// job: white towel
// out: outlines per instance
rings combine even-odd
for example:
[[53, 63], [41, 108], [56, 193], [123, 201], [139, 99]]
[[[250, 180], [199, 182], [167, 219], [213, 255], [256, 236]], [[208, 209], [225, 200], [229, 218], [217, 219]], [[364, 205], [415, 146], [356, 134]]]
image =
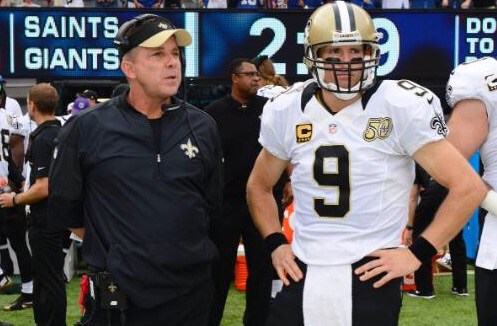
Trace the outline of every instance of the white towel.
[[497, 269], [497, 218], [490, 213], [488, 213], [486, 217], [484, 226], [479, 246], [476, 262], [476, 266], [490, 270]]
[[340, 265], [336, 266], [308, 266], [305, 280], [303, 298], [304, 325], [309, 326], [348, 326], [352, 325], [352, 269], [351, 265]]

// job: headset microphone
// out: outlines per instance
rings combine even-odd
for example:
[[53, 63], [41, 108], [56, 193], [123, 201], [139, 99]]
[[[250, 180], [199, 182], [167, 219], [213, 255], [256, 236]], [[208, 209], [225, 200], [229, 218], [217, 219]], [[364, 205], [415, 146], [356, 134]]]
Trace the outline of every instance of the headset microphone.
[[184, 101], [182, 100], [177, 100], [177, 102], [176, 103], [172, 103], [168, 104], [165, 103], [161, 105], [161, 110], [164, 112], [171, 109], [175, 109], [180, 107], [180, 106], [184, 104]]

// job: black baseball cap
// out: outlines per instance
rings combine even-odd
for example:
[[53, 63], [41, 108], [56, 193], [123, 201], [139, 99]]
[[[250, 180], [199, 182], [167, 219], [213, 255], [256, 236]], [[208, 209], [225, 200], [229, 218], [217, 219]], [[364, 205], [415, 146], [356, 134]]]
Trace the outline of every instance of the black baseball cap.
[[[172, 36], [175, 36], [178, 46], [182, 47], [190, 45], [192, 42], [192, 38], [187, 30], [176, 28], [170, 21], [160, 16], [147, 13], [145, 19], [137, 19], [138, 17], [128, 23], [123, 24], [118, 32], [118, 35], [126, 34], [127, 31], [133, 29], [131, 33], [125, 36], [127, 44], [123, 44], [123, 40], [118, 37], [114, 40], [115, 44], [121, 48], [121, 55], [136, 47], [153, 48], [159, 47]], [[132, 26], [136, 24], [136, 28]]]
[[97, 101], [98, 99], [98, 95], [96, 91], [89, 89], [87, 89], [80, 93], [77, 93], [77, 97], [82, 97], [93, 100]]

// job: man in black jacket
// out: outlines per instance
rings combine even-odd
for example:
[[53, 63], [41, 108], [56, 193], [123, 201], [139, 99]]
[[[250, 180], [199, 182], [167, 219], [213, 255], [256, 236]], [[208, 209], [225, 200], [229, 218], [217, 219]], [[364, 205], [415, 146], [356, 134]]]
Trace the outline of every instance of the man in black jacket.
[[180, 48], [191, 44], [191, 37], [187, 31], [175, 28], [170, 22], [157, 15], [143, 14], [125, 23], [120, 27], [116, 40], [121, 59], [121, 68], [128, 81], [130, 90], [71, 119], [60, 133], [58, 151], [50, 175], [50, 198], [49, 213], [58, 219], [51, 223], [70, 228], [83, 239], [83, 257], [91, 270], [90, 282], [95, 288], [94, 308], [89, 325], [107, 325], [109, 316], [112, 325], [122, 323], [129, 325], [206, 325], [212, 298], [211, 262], [217, 250], [208, 236], [209, 222], [215, 217], [221, 204], [221, 147], [215, 123], [208, 115], [175, 97], [182, 80], [182, 64]]

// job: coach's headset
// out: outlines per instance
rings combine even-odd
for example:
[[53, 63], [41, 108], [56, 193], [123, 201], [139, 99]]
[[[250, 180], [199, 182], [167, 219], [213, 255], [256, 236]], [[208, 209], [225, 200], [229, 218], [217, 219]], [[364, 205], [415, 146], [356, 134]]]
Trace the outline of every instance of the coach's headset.
[[176, 28], [170, 21], [160, 16], [153, 14], [142, 14], [128, 21], [121, 25], [115, 38], [114, 43], [118, 50], [120, 60], [128, 52], [132, 49], [139, 46], [143, 46], [143, 43], [147, 43], [153, 36], [163, 32], [171, 33], [169, 37], [175, 36], [180, 50], [180, 59], [184, 76], [185, 63], [183, 51], [183, 47], [190, 45], [192, 41], [189, 33], [185, 30]]

